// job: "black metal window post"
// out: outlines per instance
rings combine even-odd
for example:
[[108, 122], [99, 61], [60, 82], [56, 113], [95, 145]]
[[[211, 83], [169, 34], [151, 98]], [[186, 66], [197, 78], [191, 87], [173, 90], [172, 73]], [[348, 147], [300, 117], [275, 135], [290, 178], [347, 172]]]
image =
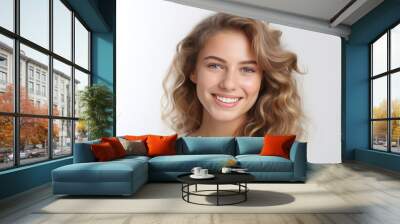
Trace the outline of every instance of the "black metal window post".
[[[392, 39], [392, 34], [391, 30], [400, 24], [400, 21], [399, 20], [381, 34], [371, 42], [369, 44], [369, 60], [370, 68], [369, 72], [370, 74], [369, 83], [370, 89], [369, 93], [370, 101], [369, 111], [370, 117], [370, 149], [374, 151], [374, 135], [373, 130], [374, 122], [386, 122], [386, 146], [386, 152], [390, 153], [394, 153], [398, 154], [398, 152], [393, 152], [392, 147], [392, 138], [393, 126], [394, 122], [399, 121], [400, 117], [396, 117], [392, 112], [393, 107], [392, 106], [392, 77], [398, 72], [400, 72], [400, 68], [391, 68], [392, 61], [391, 54], [393, 49], [391, 45]], [[386, 95], [387, 99], [386, 112], [386, 118], [373, 118], [373, 102], [374, 91], [375, 91], [373, 82], [377, 79], [382, 77], [386, 77], [386, 86], [387, 91]], [[386, 71], [380, 74], [374, 75], [373, 73], [374, 63], [373, 59], [374, 53], [373, 48], [373, 44], [380, 39], [383, 35], [386, 35], [387, 52], [386, 53], [387, 60], [386, 67]]]
[[[71, 13], [71, 58], [67, 58], [54, 52], [54, 4], [54, 0], [48, 0], [49, 12], [48, 10], [49, 20], [49, 36], [48, 34], [49, 42], [48, 49], [20, 35], [20, 21], [21, 17], [20, 8], [21, 0], [13, 0], [13, 10], [14, 14], [13, 21], [13, 32], [0, 26], [0, 34], [13, 39], [13, 64], [12, 68], [14, 84], [13, 99], [13, 111], [9, 112], [4, 112], [0, 111], [0, 116], [12, 117], [13, 129], [13, 166], [5, 168], [0, 170], [13, 169], [17, 167], [23, 166], [20, 161], [20, 134], [22, 125], [21, 118], [39, 118], [48, 120], [48, 133], [47, 137], [48, 159], [36, 162], [24, 164], [25, 165], [31, 165], [35, 163], [40, 163], [49, 160], [55, 159], [53, 154], [53, 123], [57, 119], [71, 123], [69, 131], [71, 135], [71, 154], [63, 156], [57, 157], [57, 159], [73, 155], [75, 138], [75, 121], [80, 120], [75, 115], [75, 69], [87, 74], [91, 80], [91, 67], [84, 68], [76, 64], [75, 59], [75, 18], [81, 23], [88, 32], [88, 65], [91, 66], [91, 32], [89, 28], [72, 8], [65, 0], [59, 0]], [[48, 97], [48, 109], [47, 114], [39, 114], [21, 113], [20, 106], [21, 102], [21, 58], [20, 45], [22, 44], [49, 57], [48, 63], [48, 86], [47, 91], [49, 92]], [[53, 93], [54, 85], [53, 81], [54, 73], [54, 59], [55, 59], [71, 67], [70, 93], [71, 95], [71, 107], [70, 114], [65, 115], [63, 114], [55, 115], [53, 109]], [[87, 84], [91, 85], [92, 81]]]

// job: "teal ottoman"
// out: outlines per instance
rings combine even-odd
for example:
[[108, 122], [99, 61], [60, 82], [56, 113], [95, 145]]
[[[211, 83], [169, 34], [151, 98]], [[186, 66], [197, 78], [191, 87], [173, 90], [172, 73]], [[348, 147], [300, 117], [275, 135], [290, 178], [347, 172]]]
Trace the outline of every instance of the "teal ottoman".
[[137, 191], [141, 186], [147, 182], [148, 178], [148, 158], [143, 156], [132, 156], [117, 160], [105, 162], [76, 163], [60, 167], [52, 171], [53, 191], [54, 194], [83, 195], [131, 195]]

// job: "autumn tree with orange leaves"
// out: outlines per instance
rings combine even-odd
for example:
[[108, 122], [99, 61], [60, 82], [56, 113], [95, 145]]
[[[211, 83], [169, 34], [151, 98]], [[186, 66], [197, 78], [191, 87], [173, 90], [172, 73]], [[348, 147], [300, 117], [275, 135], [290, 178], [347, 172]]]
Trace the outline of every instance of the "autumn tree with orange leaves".
[[[24, 149], [26, 145], [33, 145], [42, 144], [44, 147], [47, 143], [48, 135], [48, 119], [44, 118], [20, 117], [20, 127], [22, 127], [20, 130], [20, 149]], [[13, 144], [13, 120], [11, 116], [0, 116], [0, 148], [12, 148]], [[28, 94], [23, 86], [20, 89], [20, 110], [22, 114], [32, 114], [47, 115], [48, 107], [46, 106], [35, 106], [29, 98]], [[8, 85], [5, 92], [0, 94], [0, 111], [5, 112], [13, 112], [14, 102], [13, 89], [13, 85]], [[57, 138], [59, 134], [59, 128], [55, 124], [53, 127], [53, 138]], [[59, 111], [55, 109], [55, 114], [59, 114]]]
[[[385, 139], [387, 135], [387, 121], [375, 121], [373, 127], [374, 138]], [[387, 108], [387, 102], [386, 100], [382, 100], [377, 106], [373, 107], [373, 118], [386, 118], [388, 117]], [[398, 141], [400, 137], [400, 122], [397, 120], [393, 120], [391, 124], [392, 132], [392, 142]], [[392, 112], [391, 117], [400, 117], [400, 101], [399, 99], [396, 99], [392, 100], [391, 108]]]

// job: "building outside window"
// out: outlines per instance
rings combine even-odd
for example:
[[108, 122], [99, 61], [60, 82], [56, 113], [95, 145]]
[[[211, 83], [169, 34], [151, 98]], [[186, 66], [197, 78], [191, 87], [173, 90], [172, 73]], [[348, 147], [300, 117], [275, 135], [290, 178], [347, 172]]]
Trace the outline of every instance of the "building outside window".
[[33, 94], [34, 92], [34, 85], [32, 81], [29, 81], [28, 84], [28, 88], [29, 94]]
[[6, 55], [0, 54], [0, 67], [6, 68], [7, 66], [7, 59]]
[[44, 96], [45, 98], [46, 94], [46, 86], [43, 86], [42, 84], [42, 96]]
[[0, 72], [0, 83], [4, 85], [7, 83], [7, 74], [5, 72], [1, 71]]
[[3, 54], [0, 54], [0, 91], [4, 92], [6, 90], [7, 84], [7, 65], [7, 56]]
[[40, 81], [40, 70], [37, 69], [36, 72], [36, 80], [39, 81]]
[[42, 78], [42, 82], [44, 82], [45, 84], [46, 80], [46, 74], [44, 73], [43, 72], [41, 76]]
[[29, 66], [29, 72], [28, 70], [29, 78], [29, 79], [33, 80], [34, 78], [34, 74], [33, 67], [31, 66]]
[[40, 84], [36, 84], [36, 95], [39, 95], [37, 96], [41, 95], [40, 86]]

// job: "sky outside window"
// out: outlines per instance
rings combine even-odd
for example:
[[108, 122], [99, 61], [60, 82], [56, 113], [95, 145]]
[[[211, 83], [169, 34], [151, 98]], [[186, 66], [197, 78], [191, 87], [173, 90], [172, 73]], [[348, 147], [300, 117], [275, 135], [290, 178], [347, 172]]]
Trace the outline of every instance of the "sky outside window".
[[391, 69], [394, 69], [400, 67], [400, 24], [391, 30]]
[[22, 36], [31, 41], [47, 49], [49, 48], [49, 4], [49, 0], [20, 0], [20, 31]]
[[9, 30], [11, 31], [15, 30], [13, 28], [13, 18], [14, 14], [13, 5], [13, 0], [0, 0], [0, 7], [1, 11], [0, 16], [0, 26]]
[[387, 34], [385, 34], [376, 41], [373, 45], [373, 76], [380, 74], [387, 71]]
[[53, 16], [54, 20], [53, 25], [53, 35], [54, 41], [53, 39], [54, 47], [53, 51], [58, 54], [71, 61], [71, 50], [72, 46], [71, 44], [72, 26], [71, 22], [72, 16], [72, 12], [59, 0], [53, 0]]

